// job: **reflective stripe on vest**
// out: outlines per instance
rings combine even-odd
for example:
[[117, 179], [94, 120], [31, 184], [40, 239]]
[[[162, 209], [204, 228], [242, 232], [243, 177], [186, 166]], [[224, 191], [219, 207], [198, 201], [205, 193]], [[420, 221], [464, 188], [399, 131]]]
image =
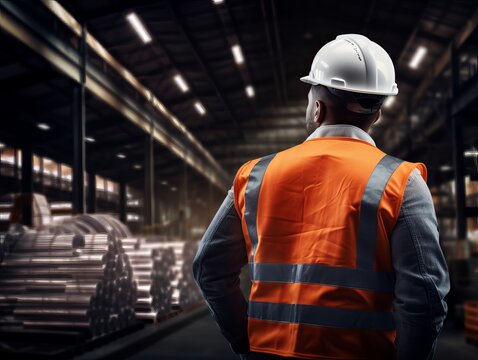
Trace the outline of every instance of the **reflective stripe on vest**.
[[[386, 186], [390, 178], [402, 161], [386, 154], [378, 163], [369, 178], [361, 200], [358, 231], [356, 268], [339, 267], [321, 264], [292, 264], [254, 263], [254, 257], [258, 241], [257, 226], [257, 212], [260, 189], [266, 169], [276, 154], [272, 154], [260, 159], [254, 166], [250, 173], [245, 193], [245, 210], [244, 214], [252, 247], [249, 269], [252, 281], [286, 283], [305, 283], [335, 286], [393, 293], [394, 287], [394, 274], [387, 272], [374, 272], [374, 265], [377, 228], [377, 219], [379, 204]], [[308, 305], [264, 303], [249, 302], [249, 316], [258, 319], [296, 323], [311, 323], [315, 325], [330, 326], [344, 328], [358, 328], [393, 330], [393, 318], [391, 312], [383, 313], [341, 309]], [[335, 314], [332, 316], [327, 315], [328, 311]]]
[[252, 244], [252, 249], [250, 262], [253, 262], [253, 259], [258, 240], [257, 231], [257, 211], [260, 189], [265, 172], [269, 164], [276, 154], [271, 154], [260, 159], [253, 168], [250, 173], [245, 193], [245, 210], [244, 215], [248, 230], [249, 237]]
[[394, 273], [382, 272], [374, 272], [358, 269], [342, 267], [337, 267], [320, 264], [287, 264], [265, 263], [250, 263], [249, 268], [251, 281], [289, 283], [304, 283], [337, 286], [342, 287], [394, 293]]
[[394, 320], [391, 312], [380, 312], [360, 311], [348, 309], [326, 307], [311, 305], [278, 303], [258, 302], [250, 301], [249, 306], [248, 315], [253, 318], [263, 320], [321, 326], [338, 328], [359, 329], [386, 331], [393, 330], [395, 327]]
[[356, 268], [373, 271], [375, 255], [377, 231], [377, 216], [379, 204], [386, 186], [392, 174], [403, 161], [390, 155], [385, 155], [377, 164], [369, 178], [361, 200], [357, 242], [357, 251]]

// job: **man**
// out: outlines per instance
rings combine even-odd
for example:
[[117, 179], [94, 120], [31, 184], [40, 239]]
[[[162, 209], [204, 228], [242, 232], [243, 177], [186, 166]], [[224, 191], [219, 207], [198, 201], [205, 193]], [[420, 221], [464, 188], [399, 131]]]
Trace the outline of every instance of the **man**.
[[[448, 311], [444, 298], [449, 290], [447, 266], [439, 244], [439, 234], [431, 196], [425, 182], [426, 170], [425, 165], [406, 162], [385, 154], [376, 147], [368, 132], [373, 123], [380, 118], [380, 107], [386, 97], [398, 94], [392, 61], [383, 48], [361, 35], [340, 35], [318, 51], [309, 75], [300, 79], [311, 85], [305, 125], [310, 135], [305, 142], [287, 150], [248, 162], [239, 169], [231, 189], [204, 236], [194, 262], [194, 274], [217, 323], [234, 351], [246, 359], [433, 359], [438, 334]], [[240, 269], [248, 262], [252, 285], [248, 304], [239, 289]]]

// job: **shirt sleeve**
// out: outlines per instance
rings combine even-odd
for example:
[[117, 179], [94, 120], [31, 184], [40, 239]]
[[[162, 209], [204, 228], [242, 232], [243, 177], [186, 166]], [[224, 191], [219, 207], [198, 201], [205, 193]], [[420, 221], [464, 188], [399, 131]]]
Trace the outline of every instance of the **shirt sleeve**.
[[391, 246], [393, 265], [396, 276], [394, 310], [397, 329], [396, 348], [395, 359], [433, 359], [437, 337], [447, 313], [447, 305], [444, 299], [450, 289], [447, 265], [439, 241], [439, 231], [431, 195], [429, 190], [418, 170], [414, 170], [408, 180], [399, 217], [391, 238]]
[[196, 281], [202, 292], [211, 312], [221, 331], [231, 345], [232, 349], [237, 353], [249, 353], [249, 346], [247, 328], [247, 303], [241, 290], [239, 276], [242, 268], [247, 262], [247, 253], [241, 225], [241, 221], [234, 206], [233, 193], [231, 188], [222, 204], [205, 233], [200, 243], [199, 248], [193, 263], [193, 271]]

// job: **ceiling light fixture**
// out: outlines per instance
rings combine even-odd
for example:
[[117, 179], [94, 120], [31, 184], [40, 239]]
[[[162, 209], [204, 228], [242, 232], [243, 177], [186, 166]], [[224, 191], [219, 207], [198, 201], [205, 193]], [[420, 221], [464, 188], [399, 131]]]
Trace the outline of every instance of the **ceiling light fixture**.
[[252, 85], [248, 85], [247, 87], [246, 85], [245, 91], [247, 95], [249, 98], [253, 98], [255, 95], [255, 91]]
[[244, 63], [244, 57], [240, 45], [236, 44], [231, 47], [231, 49], [235, 62], [239, 65]]
[[38, 122], [37, 127], [40, 129], [45, 131], [50, 130], [50, 126], [48, 124], [44, 123], [39, 123]]
[[4, 148], [5, 146], [5, 144], [0, 142], [0, 149]]
[[453, 168], [449, 165], [443, 165], [439, 167], [440, 171], [445, 172], [453, 170]]
[[90, 143], [94, 143], [96, 140], [92, 137], [85, 137], [85, 141]]
[[129, 22], [138, 35], [145, 44], [151, 42], [152, 38], [150, 34], [147, 30], [146, 28], [139, 18], [136, 13], [135, 14], [134, 12], [127, 15], [126, 18]]
[[468, 158], [473, 157], [477, 157], [478, 155], [478, 150], [469, 150], [464, 152], [464, 156]]
[[161, 185], [165, 186], [169, 184], [168, 183], [166, 180], [162, 180], [164, 181], [161, 181]]
[[199, 114], [203, 116], [204, 114], [205, 116], [206, 110], [202, 104], [201, 102], [197, 101], [194, 105]]
[[216, 5], [222, 4], [224, 1], [225, 0], [213, 0], [213, 3]]
[[174, 80], [182, 92], [186, 92], [189, 91], [189, 87], [183, 77], [179, 74], [178, 74], [174, 76]]
[[140, 170], [142, 167], [140, 164], [135, 164], [134, 167], [134, 169]]
[[117, 158], [121, 159], [125, 159], [126, 157], [126, 155], [122, 153], [118, 153], [117, 156]]
[[177, 187], [173, 186], [172, 186], [170, 190], [174, 192], [177, 191]]
[[409, 67], [413, 69], [419, 68], [418, 67], [419, 65], [423, 59], [427, 52], [427, 48], [423, 46], [419, 46], [415, 52], [412, 58], [409, 63]]

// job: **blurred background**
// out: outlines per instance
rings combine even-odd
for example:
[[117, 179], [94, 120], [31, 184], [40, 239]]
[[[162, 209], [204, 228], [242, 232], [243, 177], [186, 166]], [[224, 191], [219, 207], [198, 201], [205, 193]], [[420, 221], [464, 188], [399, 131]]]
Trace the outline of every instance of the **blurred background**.
[[448, 297], [449, 315], [438, 345], [437, 359], [477, 359], [478, 353], [478, 6], [476, 0], [349, 0], [327, 1], [299, 0], [129, 0], [0, 0], [0, 262], [0, 349], [1, 358], [99, 358], [235, 359], [207, 311], [191, 278], [191, 263], [197, 244], [232, 183], [235, 171], [246, 161], [291, 147], [305, 140], [305, 112], [309, 87], [297, 80], [308, 73], [313, 57], [321, 46], [343, 33], [361, 33], [385, 48], [395, 65], [399, 94], [384, 101], [381, 118], [370, 131], [380, 149], [409, 161], [425, 162], [440, 227], [441, 243], [448, 261], [453, 289]]

